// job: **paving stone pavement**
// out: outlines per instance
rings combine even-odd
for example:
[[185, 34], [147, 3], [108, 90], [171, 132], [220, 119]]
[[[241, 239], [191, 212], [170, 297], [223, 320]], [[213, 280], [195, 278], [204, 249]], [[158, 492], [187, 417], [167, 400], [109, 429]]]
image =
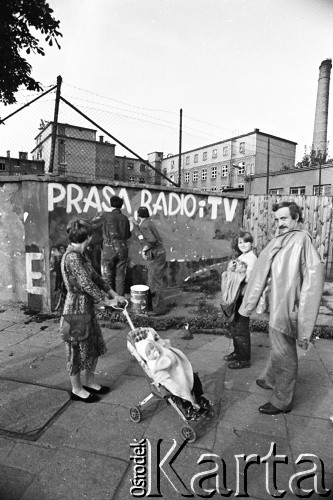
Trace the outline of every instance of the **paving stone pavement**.
[[[136, 473], [150, 480], [150, 494], [169, 500], [176, 498], [208, 498], [209, 489], [218, 491], [214, 497], [236, 498], [247, 495], [254, 500], [275, 498], [285, 491], [284, 499], [296, 498], [298, 493], [315, 487], [314, 477], [303, 480], [292, 492], [296, 480], [290, 481], [295, 474], [317, 466], [317, 478], [324, 478], [324, 487], [332, 491], [326, 498], [333, 498], [333, 424], [333, 389], [332, 340], [317, 339], [308, 351], [299, 351], [299, 374], [296, 394], [292, 412], [286, 415], [266, 416], [258, 413], [258, 407], [269, 399], [269, 392], [258, 387], [254, 381], [264, 373], [269, 350], [268, 335], [262, 332], [252, 332], [252, 359], [250, 369], [228, 370], [223, 356], [231, 351], [231, 339], [197, 332], [192, 340], [182, 341], [183, 329], [158, 332], [186, 354], [202, 380], [206, 396], [214, 403], [213, 419], [192, 423], [198, 439], [193, 443], [184, 443], [181, 431], [184, 424], [171, 406], [162, 401], [154, 401], [143, 408], [141, 423], [133, 423], [129, 417], [129, 410], [147, 396], [150, 390], [142, 370], [126, 348], [127, 325], [121, 329], [103, 328], [108, 351], [99, 361], [96, 371], [100, 383], [112, 386], [112, 390], [96, 404], [89, 405], [69, 400], [70, 383], [66, 372], [64, 346], [59, 337], [57, 319], [51, 318], [41, 322], [32, 321], [18, 308], [7, 308], [0, 316], [0, 500], [110, 500], [127, 500], [143, 493], [139, 486], [131, 492]], [[274, 449], [277, 456], [275, 485], [272, 479]], [[174, 460], [171, 469], [167, 459], [162, 467], [157, 467], [168, 453]], [[139, 464], [140, 452], [144, 453], [145, 466]], [[216, 473], [209, 476], [207, 471], [214, 468]], [[322, 481], [318, 479], [318, 488], [323, 488]], [[314, 493], [310, 498], [322, 498]]]

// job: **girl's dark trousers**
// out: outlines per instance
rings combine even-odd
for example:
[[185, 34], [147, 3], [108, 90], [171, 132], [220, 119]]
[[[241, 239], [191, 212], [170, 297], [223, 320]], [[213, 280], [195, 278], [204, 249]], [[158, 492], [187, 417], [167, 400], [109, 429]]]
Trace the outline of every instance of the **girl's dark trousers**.
[[235, 313], [233, 322], [231, 324], [231, 335], [233, 339], [234, 348], [234, 352], [235, 352], [239, 361], [250, 361], [251, 357], [251, 342], [249, 326], [250, 318], [242, 316], [238, 312], [242, 302], [243, 296], [244, 295], [240, 295], [236, 302]]

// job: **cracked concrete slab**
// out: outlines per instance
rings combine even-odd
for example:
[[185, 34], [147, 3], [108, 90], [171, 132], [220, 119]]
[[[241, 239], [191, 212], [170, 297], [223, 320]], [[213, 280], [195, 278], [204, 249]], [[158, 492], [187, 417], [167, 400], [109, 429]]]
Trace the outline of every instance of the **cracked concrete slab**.
[[20, 437], [23, 439], [37, 439], [43, 431], [45, 427], [68, 403], [69, 399], [67, 391], [58, 390], [20, 382], [5, 380], [0, 380], [1, 401], [0, 408], [0, 433]]

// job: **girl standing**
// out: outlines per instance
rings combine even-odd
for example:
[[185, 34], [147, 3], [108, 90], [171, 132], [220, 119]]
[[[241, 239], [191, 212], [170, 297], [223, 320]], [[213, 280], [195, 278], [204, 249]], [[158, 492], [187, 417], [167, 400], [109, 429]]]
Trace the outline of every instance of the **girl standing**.
[[228, 266], [236, 266], [238, 260], [246, 265], [246, 273], [244, 282], [242, 286], [241, 292], [236, 302], [235, 313], [234, 319], [232, 325], [232, 334], [234, 349], [234, 351], [228, 355], [224, 356], [224, 360], [229, 361], [228, 368], [235, 369], [247, 368], [250, 366], [251, 352], [251, 342], [249, 326], [250, 318], [239, 315], [239, 309], [241, 305], [246, 287], [250, 276], [256, 262], [257, 258], [252, 249], [253, 243], [253, 238], [250, 232], [241, 231], [238, 237], [237, 244], [238, 248], [241, 253], [237, 260], [231, 262]]

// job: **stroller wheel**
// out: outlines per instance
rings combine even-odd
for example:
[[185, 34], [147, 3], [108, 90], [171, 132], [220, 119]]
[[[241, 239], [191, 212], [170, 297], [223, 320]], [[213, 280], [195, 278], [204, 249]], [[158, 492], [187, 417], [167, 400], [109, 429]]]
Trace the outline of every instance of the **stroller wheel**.
[[140, 409], [137, 407], [131, 407], [130, 410], [130, 417], [131, 421], [135, 423], [139, 423], [141, 421], [142, 415]]
[[184, 439], [185, 439], [190, 443], [192, 443], [196, 441], [196, 434], [194, 430], [189, 426], [183, 426], [181, 430], [181, 433]]

